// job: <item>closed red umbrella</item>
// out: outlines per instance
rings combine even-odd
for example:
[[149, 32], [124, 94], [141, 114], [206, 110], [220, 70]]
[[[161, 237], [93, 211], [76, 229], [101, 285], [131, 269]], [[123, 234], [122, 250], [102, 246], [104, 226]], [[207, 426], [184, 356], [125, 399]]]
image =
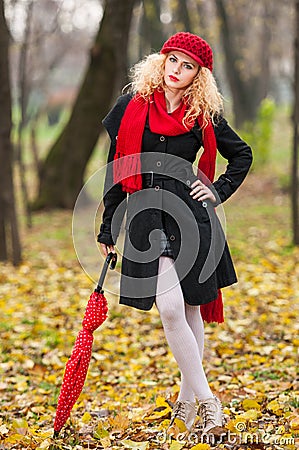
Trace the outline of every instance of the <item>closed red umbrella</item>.
[[84, 317], [82, 323], [82, 329], [78, 334], [70, 357], [67, 363], [59, 396], [58, 401], [54, 425], [54, 437], [57, 437], [61, 429], [70, 415], [71, 411], [83, 388], [89, 366], [92, 350], [93, 336], [93, 332], [104, 322], [107, 317], [108, 308], [106, 299], [102, 287], [104, 280], [110, 262], [111, 260], [110, 268], [114, 270], [117, 260], [117, 254], [110, 252], [106, 258], [103, 269], [96, 288], [91, 295], [87, 305]]

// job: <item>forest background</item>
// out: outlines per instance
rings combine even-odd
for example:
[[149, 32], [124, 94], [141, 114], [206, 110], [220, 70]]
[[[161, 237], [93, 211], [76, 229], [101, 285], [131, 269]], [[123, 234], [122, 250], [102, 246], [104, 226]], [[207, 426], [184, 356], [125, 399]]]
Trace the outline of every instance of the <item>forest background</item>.
[[[297, 448], [299, 424], [298, 351], [298, 320], [299, 292], [298, 168], [299, 80], [298, 57], [299, 1], [207, 0], [106, 0], [1, 0], [0, 29], [0, 260], [1, 347], [0, 364], [0, 448], [137, 448], [141, 449], [226, 448], [200, 442], [157, 442], [155, 438], [167, 425], [179, 384], [179, 377], [174, 360], [164, 340], [161, 323], [156, 311], [146, 314], [121, 308], [116, 300], [120, 273], [108, 274], [106, 290], [110, 312], [109, 318], [95, 335], [94, 353], [86, 385], [61, 438], [54, 443], [51, 437], [56, 404], [64, 369], [103, 258], [87, 231], [91, 225], [93, 240], [100, 222], [103, 174], [109, 142], [100, 122], [128, 81], [128, 68], [146, 54], [159, 50], [167, 37], [177, 31], [191, 31], [208, 40], [215, 54], [215, 76], [225, 99], [225, 116], [254, 150], [254, 165], [244, 185], [224, 206], [227, 234], [239, 277], [239, 284], [224, 290], [226, 322], [220, 326], [206, 326], [207, 339], [205, 365], [212, 388], [219, 393], [228, 417], [228, 428], [236, 440], [229, 448]], [[89, 201], [81, 210], [76, 202], [83, 186], [88, 194], [100, 204], [97, 211]], [[219, 157], [217, 167], [219, 174], [225, 167], [225, 162]]]

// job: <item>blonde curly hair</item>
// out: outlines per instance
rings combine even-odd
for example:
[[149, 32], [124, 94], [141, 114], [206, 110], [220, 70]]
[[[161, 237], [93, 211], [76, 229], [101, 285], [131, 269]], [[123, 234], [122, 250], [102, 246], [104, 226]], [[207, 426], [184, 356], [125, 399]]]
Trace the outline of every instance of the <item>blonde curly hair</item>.
[[[203, 121], [205, 127], [210, 119], [213, 123], [216, 116], [222, 113], [223, 109], [223, 100], [222, 96], [218, 90], [214, 77], [210, 70], [202, 66], [192, 83], [185, 91], [183, 97], [183, 101], [189, 106], [186, 111], [183, 121], [184, 125], [191, 123], [201, 114], [203, 115]], [[149, 55], [145, 58], [133, 66], [130, 71], [130, 77], [132, 81], [129, 86], [129, 91], [133, 94], [139, 93], [147, 101], [155, 90], [165, 88], [164, 77], [164, 68], [166, 59], [168, 55], [164, 54], [155, 53]]]

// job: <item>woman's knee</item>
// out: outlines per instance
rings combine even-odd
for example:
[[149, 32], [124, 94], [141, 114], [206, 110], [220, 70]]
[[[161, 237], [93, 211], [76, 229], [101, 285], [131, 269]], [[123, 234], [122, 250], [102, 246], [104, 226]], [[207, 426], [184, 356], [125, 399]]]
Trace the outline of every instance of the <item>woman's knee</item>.
[[171, 328], [176, 328], [179, 323], [183, 320], [184, 320], [184, 316], [183, 311], [174, 304], [168, 303], [163, 304], [163, 300], [162, 302], [157, 302], [157, 304], [162, 323], [164, 327]]
[[188, 322], [194, 320], [199, 321], [197, 322], [203, 323], [203, 322], [200, 310], [200, 306], [194, 305], [190, 305], [186, 303], [185, 304], [185, 309], [186, 317]]

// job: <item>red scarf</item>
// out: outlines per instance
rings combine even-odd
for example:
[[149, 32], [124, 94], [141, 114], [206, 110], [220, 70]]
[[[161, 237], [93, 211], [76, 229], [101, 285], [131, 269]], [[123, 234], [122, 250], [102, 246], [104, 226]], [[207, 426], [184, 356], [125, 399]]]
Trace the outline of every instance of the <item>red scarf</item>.
[[[169, 136], [174, 136], [186, 133], [194, 126], [194, 121], [185, 127], [182, 122], [184, 116], [186, 111], [187, 105], [183, 102], [172, 114], [168, 114], [166, 108], [166, 102], [164, 92], [160, 92], [156, 90], [150, 100], [146, 100], [139, 95], [135, 95], [128, 105], [122, 118], [118, 134], [113, 169], [115, 183], [121, 183], [122, 188], [125, 192], [132, 193], [142, 188], [141, 163], [140, 156], [143, 134], [147, 116], [149, 113], [149, 125], [152, 132]], [[202, 171], [212, 183], [215, 174], [216, 158], [216, 141], [213, 127], [210, 121], [207, 126], [203, 130], [203, 141], [204, 151], [199, 161], [198, 168], [198, 176]], [[197, 119], [199, 125], [202, 129], [203, 123], [203, 119], [200, 115]], [[125, 160], [119, 159], [126, 156]]]
[[[192, 129], [194, 122], [184, 125], [182, 121], [186, 111], [187, 105], [182, 102], [180, 106], [171, 114], [167, 113], [165, 96], [163, 92], [156, 90], [149, 100], [146, 100], [137, 93], [129, 103], [122, 118], [118, 134], [113, 169], [114, 183], [121, 183], [123, 191], [132, 193], [142, 189], [141, 160], [140, 155], [142, 144], [142, 139], [147, 117], [149, 114], [149, 123], [150, 129], [153, 133], [162, 134], [168, 136], [174, 136], [186, 133]], [[198, 167], [198, 177], [203, 172], [210, 181], [213, 181], [215, 173], [217, 145], [212, 123], [210, 121], [203, 129], [203, 119], [201, 114], [197, 119], [199, 125], [202, 129], [204, 150], [199, 160]], [[220, 323], [224, 321], [222, 297], [220, 289], [218, 292], [218, 296], [216, 300], [205, 305], [201, 305], [201, 314], [204, 320], [208, 322], [216, 322]]]

